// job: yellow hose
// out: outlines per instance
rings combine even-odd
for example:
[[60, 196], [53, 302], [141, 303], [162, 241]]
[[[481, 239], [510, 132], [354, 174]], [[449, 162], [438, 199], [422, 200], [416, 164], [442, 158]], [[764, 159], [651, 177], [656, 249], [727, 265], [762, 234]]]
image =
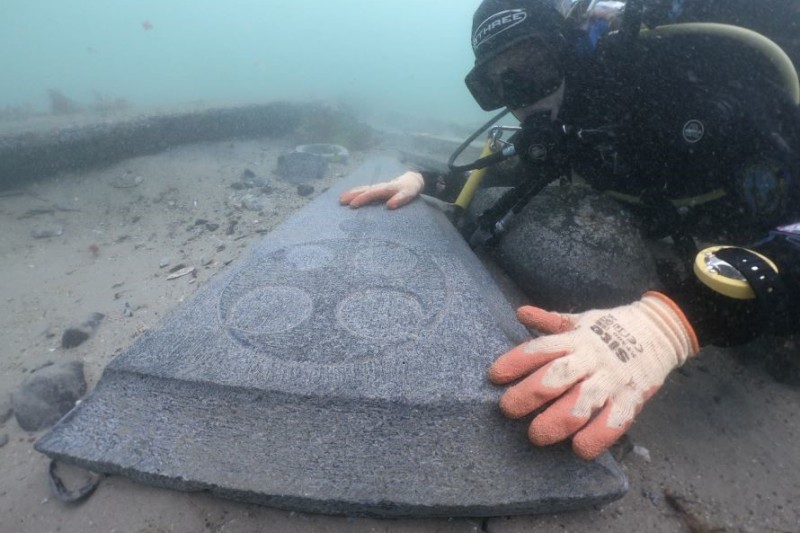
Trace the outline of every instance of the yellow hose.
[[[456, 199], [455, 204], [465, 211], [469, 206], [487, 171], [487, 167], [473, 170], [471, 173], [459, 194], [458, 198]], [[488, 138], [480, 154], [479, 159], [490, 155], [493, 153], [491, 139]]]

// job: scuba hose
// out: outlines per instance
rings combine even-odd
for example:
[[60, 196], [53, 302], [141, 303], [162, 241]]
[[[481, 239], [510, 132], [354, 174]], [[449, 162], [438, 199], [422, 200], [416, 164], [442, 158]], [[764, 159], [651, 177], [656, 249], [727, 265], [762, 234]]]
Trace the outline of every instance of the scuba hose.
[[493, 125], [501, 118], [510, 112], [509, 108], [504, 110], [495, 115], [472, 134], [453, 152], [448, 161], [448, 166], [451, 172], [461, 172], [485, 168], [513, 155], [512, 153], [503, 158], [495, 157], [491, 156], [485, 157], [482, 151], [480, 158], [466, 165], [455, 165], [455, 161], [474, 140]]
[[[480, 166], [479, 170], [474, 170], [456, 202], [461, 210], [466, 210], [486, 171], [485, 165], [495, 163], [516, 155], [520, 157], [526, 170], [531, 173], [531, 177], [504, 193], [498, 201], [473, 221], [466, 224], [461, 228], [464, 236], [473, 247], [491, 244], [503, 233], [507, 230], [512, 218], [520, 212], [536, 194], [557, 178], [564, 174], [564, 166], [568, 162], [564, 155], [568, 130], [551, 119], [550, 111], [546, 110], [532, 115], [524, 121], [521, 128], [515, 128], [516, 132], [501, 150], [491, 153], [493, 148], [500, 142], [499, 136], [505, 128], [501, 126], [496, 127], [490, 135], [479, 159], [466, 167]], [[451, 158], [451, 163], [458, 154]]]
[[[469, 177], [464, 185], [455, 201], [455, 205], [462, 210], [466, 210], [473, 198], [475, 193], [480, 186], [487, 171], [487, 167], [482, 167], [472, 171]], [[486, 140], [478, 160], [484, 160], [493, 154], [492, 148], [493, 144], [490, 138]]]

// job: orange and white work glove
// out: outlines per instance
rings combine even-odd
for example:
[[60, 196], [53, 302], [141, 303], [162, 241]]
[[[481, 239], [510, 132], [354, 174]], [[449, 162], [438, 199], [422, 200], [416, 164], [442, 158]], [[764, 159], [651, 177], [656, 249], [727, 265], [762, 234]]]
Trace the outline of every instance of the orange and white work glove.
[[529, 438], [536, 445], [550, 445], [574, 435], [572, 446], [578, 456], [587, 460], [596, 458], [626, 432], [645, 403], [656, 393], [669, 373], [699, 351], [698, 342], [692, 327], [676, 304], [659, 292], [647, 292], [641, 300], [628, 305], [604, 310], [593, 310], [578, 314], [561, 314], [530, 306], [521, 307], [516, 314], [522, 323], [546, 334], [516, 347], [496, 360], [489, 370], [489, 379], [496, 384], [504, 384], [524, 378], [506, 390], [500, 400], [500, 409], [509, 418], [522, 418], [548, 402], [554, 402], [533, 420], [529, 428]]
[[349, 206], [353, 208], [357, 208], [372, 202], [386, 200], [387, 208], [394, 209], [407, 204], [420, 195], [424, 187], [424, 180], [422, 175], [417, 172], [409, 171], [389, 181], [376, 184], [356, 187], [348, 190], [341, 194], [339, 198], [340, 204]]

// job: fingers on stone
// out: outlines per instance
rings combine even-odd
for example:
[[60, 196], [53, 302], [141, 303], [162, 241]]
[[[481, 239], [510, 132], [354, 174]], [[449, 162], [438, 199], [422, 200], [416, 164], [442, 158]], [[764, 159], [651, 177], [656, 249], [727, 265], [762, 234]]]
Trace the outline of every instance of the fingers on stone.
[[549, 352], [542, 352], [532, 351], [534, 340], [520, 345], [511, 350], [496, 360], [491, 366], [488, 373], [490, 381], [495, 384], [505, 384], [527, 375], [546, 364], [568, 353], [565, 349]]
[[565, 382], [561, 385], [552, 386], [544, 383], [552, 366], [559, 361], [554, 361], [544, 366], [533, 374], [507, 390], [500, 399], [500, 409], [507, 416], [511, 418], [519, 418], [529, 414], [543, 405], [559, 397], [573, 385], [575, 381]]
[[610, 419], [614, 408], [613, 403], [609, 402], [594, 419], [575, 435], [572, 446], [576, 455], [586, 460], [592, 460], [598, 457], [624, 435], [633, 423], [633, 416], [619, 425], [613, 423]]
[[574, 408], [579, 400], [580, 386], [576, 386], [556, 401], [541, 414], [537, 416], [531, 424], [529, 430], [529, 438], [535, 444], [541, 446], [557, 443], [567, 438], [583, 427], [590, 420], [590, 414], [586, 415], [576, 414]]
[[561, 333], [573, 329], [573, 325], [569, 315], [549, 311], [533, 306], [522, 306], [517, 311], [517, 317], [520, 322], [527, 326], [542, 332], [550, 334], [555, 333]]

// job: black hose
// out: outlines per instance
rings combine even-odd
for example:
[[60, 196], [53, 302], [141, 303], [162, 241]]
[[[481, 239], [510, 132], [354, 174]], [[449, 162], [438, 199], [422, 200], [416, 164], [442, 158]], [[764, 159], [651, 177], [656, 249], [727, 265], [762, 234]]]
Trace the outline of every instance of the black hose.
[[[505, 109], [494, 116], [471, 135], [453, 152], [448, 161], [448, 166], [451, 172], [461, 172], [485, 167], [498, 161], [484, 162], [484, 161], [498, 154], [493, 154], [475, 161], [469, 164], [461, 166], [455, 166], [455, 161], [462, 152], [478, 137], [502, 117], [509, 113], [509, 109]], [[501, 161], [504, 158], [494, 158]]]
[[638, 37], [643, 19], [643, 4], [642, 0], [627, 0], [625, 6], [621, 26], [621, 33], [629, 45]]

